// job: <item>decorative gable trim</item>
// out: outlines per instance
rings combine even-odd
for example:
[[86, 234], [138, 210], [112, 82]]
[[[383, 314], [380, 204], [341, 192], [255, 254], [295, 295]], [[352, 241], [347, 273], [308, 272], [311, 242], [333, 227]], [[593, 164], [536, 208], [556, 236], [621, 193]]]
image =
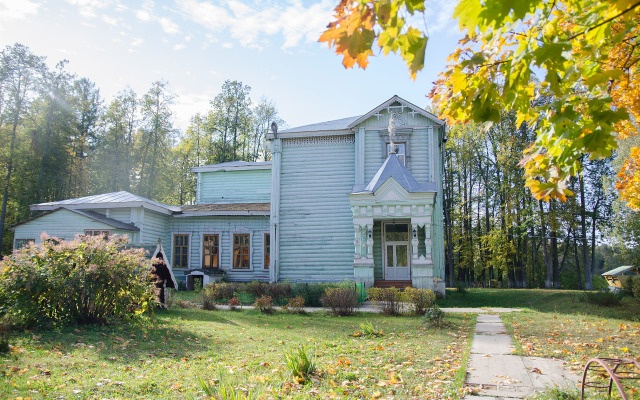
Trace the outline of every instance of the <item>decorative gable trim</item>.
[[397, 106], [390, 106], [395, 102], [399, 102], [401, 110], [405, 107], [410, 109], [410, 112], [422, 115], [436, 124], [442, 126], [446, 124], [431, 113], [403, 99], [396, 95], [394, 96], [380, 105], [351, 123], [348, 127], [353, 128], [357, 126], [357, 125], [373, 116], [379, 115], [380, 111], [387, 109], [388, 112], [396, 112]]
[[333, 145], [350, 144], [355, 143], [355, 137], [352, 133], [348, 135], [327, 136], [317, 137], [309, 137], [287, 138], [283, 138], [283, 146], [292, 147], [310, 146]]

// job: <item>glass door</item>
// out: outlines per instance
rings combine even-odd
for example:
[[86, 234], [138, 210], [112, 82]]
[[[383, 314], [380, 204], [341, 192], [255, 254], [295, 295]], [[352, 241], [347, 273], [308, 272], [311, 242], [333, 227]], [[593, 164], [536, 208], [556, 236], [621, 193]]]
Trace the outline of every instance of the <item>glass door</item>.
[[410, 280], [410, 257], [409, 224], [399, 224], [387, 223], [383, 225], [385, 229], [384, 236], [384, 245], [385, 253], [383, 257], [384, 263], [385, 280]]

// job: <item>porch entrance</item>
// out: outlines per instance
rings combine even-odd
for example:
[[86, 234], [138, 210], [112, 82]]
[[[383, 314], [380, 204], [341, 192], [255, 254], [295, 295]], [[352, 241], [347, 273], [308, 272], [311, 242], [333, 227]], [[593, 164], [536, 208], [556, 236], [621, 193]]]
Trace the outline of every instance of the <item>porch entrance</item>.
[[409, 223], [398, 223], [392, 222], [390, 223], [383, 223], [383, 250], [384, 280], [410, 280], [410, 271], [411, 249], [409, 235]]

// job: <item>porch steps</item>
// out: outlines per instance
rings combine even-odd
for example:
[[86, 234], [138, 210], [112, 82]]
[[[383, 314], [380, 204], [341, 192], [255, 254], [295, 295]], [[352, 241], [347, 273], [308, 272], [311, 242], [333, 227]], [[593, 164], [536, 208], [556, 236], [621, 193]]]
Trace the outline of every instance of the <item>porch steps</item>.
[[405, 287], [412, 287], [412, 281], [410, 280], [378, 280], [374, 281], [374, 287], [381, 288], [387, 288], [394, 287], [399, 289], [404, 290]]

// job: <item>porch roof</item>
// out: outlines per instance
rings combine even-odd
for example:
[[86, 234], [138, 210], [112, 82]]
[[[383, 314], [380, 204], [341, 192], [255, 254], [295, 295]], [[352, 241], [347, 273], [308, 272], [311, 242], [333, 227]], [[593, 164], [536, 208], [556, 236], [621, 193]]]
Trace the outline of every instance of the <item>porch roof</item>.
[[408, 170], [399, 160], [395, 154], [390, 154], [369, 183], [363, 190], [365, 192], [374, 192], [385, 182], [391, 177], [406, 190], [410, 193], [434, 192], [437, 190], [435, 183], [430, 183], [422, 184], [418, 183]]

